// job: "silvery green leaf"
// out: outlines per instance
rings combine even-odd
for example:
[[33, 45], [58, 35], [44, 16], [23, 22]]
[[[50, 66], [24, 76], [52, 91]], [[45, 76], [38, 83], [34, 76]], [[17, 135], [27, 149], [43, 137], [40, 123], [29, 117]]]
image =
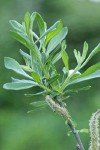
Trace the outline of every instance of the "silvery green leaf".
[[40, 34], [40, 38], [42, 36], [45, 31], [46, 33], [46, 25], [43, 19], [39, 13], [36, 13], [36, 20], [39, 28]]
[[30, 68], [32, 67], [31, 64], [31, 56], [20, 49], [20, 54], [22, 55], [26, 65], [27, 66]]
[[30, 60], [31, 60], [31, 56], [25, 52], [20, 49], [20, 54], [24, 57], [25, 57]]
[[69, 59], [69, 58], [65, 50], [62, 50], [61, 55], [62, 53], [62, 59], [65, 66], [66, 68], [67, 73], [69, 70], [69, 61], [68, 63]]
[[45, 43], [45, 47], [49, 41], [60, 32], [63, 26], [62, 22], [60, 20], [58, 23], [57, 21], [56, 27], [57, 28], [55, 28], [49, 32], [48, 33], [46, 37]]
[[85, 60], [88, 50], [88, 43], [85, 41], [84, 43], [82, 56], [83, 62]]
[[31, 79], [33, 78], [27, 74], [21, 67], [19, 63], [14, 59], [9, 57], [5, 57], [4, 60], [5, 67], [8, 69], [10, 69], [14, 71], [19, 74]]
[[28, 72], [32, 73], [34, 71], [28, 66], [24, 65], [20, 65], [22, 69]]
[[52, 61], [53, 65], [54, 64], [60, 60], [61, 58], [61, 52], [58, 52], [54, 57]]
[[36, 72], [32, 72], [32, 76], [34, 80], [35, 81], [39, 83], [41, 82], [41, 78], [39, 74]]
[[24, 27], [23, 29], [23, 25], [22, 25], [15, 20], [10, 20], [9, 22], [13, 28], [14, 29], [17, 31], [21, 32], [25, 32]]
[[72, 84], [78, 83], [83, 81], [90, 80], [91, 79], [100, 77], [100, 63], [98, 63], [90, 67], [82, 74], [77, 77], [77, 79], [73, 79], [69, 84], [69, 85]]
[[41, 91], [43, 92], [39, 92], [34, 94], [23, 94], [27, 97], [36, 96], [45, 94], [47, 92], [45, 91]]
[[27, 11], [24, 17], [24, 19], [26, 30], [27, 34], [31, 33], [30, 32], [30, 26], [31, 20], [29, 11], [28, 13]]
[[96, 47], [90, 54], [83, 64], [82, 64], [81, 68], [85, 66], [92, 57], [99, 52], [100, 52], [100, 42]]
[[89, 67], [80, 77], [83, 77], [91, 74], [98, 70], [100, 70], [100, 62], [94, 65]]
[[51, 31], [56, 29], [60, 21], [58, 21], [55, 23], [48, 29], [46, 31], [40, 38], [39, 40], [40, 40], [50, 32], [51, 32]]
[[29, 49], [30, 49], [30, 44], [29, 46], [30, 42], [26, 34], [24, 33], [14, 31], [10, 31], [11, 34], [14, 38], [25, 46]]
[[3, 87], [4, 89], [13, 90], [21, 90], [30, 88], [34, 86], [38, 86], [39, 85], [35, 82], [30, 80], [24, 80], [14, 79], [13, 77], [13, 80], [14, 82], [4, 84]]
[[64, 74], [67, 74], [66, 68], [64, 66], [62, 70]]
[[42, 52], [41, 55], [42, 63], [45, 64], [46, 60], [46, 54]]
[[32, 106], [36, 108], [45, 106], [46, 105], [48, 104], [44, 101], [42, 99], [41, 101], [37, 101], [30, 103]]
[[66, 36], [68, 32], [68, 31], [67, 27], [66, 27], [62, 28], [62, 29], [55, 37], [51, 39], [48, 45], [47, 50], [47, 54], [51, 53], [62, 41]]
[[90, 86], [84, 86], [86, 87], [81, 87], [73, 89], [69, 90], [71, 89], [69, 89], [65, 91], [64, 91], [63, 95], [65, 95], [69, 93], [75, 93], [73, 92], [78, 93], [80, 91], [85, 91], [90, 89], [92, 87]]

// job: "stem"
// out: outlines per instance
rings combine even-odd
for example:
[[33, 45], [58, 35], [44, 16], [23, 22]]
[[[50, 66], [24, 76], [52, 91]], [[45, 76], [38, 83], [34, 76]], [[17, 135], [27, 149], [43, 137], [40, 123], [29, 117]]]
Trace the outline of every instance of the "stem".
[[79, 135], [76, 129], [75, 129], [71, 120], [68, 120], [68, 124], [71, 130], [74, 135], [77, 142], [79, 146], [79, 150], [85, 150], [82, 143]]
[[51, 100], [53, 99], [49, 97], [51, 96], [47, 95], [45, 100], [54, 112], [58, 113], [59, 114], [64, 118], [67, 120], [67, 124], [68, 124], [72, 132], [73, 133], [78, 144], [78, 147], [76, 147], [80, 150], [85, 150], [80, 138], [80, 137], [72, 122], [72, 121], [67, 109], [64, 107], [63, 107], [57, 103], [56, 104], [54, 100]]

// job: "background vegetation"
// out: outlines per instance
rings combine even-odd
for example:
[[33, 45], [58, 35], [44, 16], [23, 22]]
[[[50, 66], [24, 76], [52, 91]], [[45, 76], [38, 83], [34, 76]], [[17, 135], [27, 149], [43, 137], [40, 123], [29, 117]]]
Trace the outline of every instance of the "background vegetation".
[[[73, 136], [68, 137], [67, 134], [69, 130], [64, 124], [64, 120], [55, 114], [48, 108], [41, 110], [33, 111], [35, 113], [27, 114], [28, 109], [29, 110], [33, 108], [28, 104], [36, 99], [41, 99], [41, 97], [37, 97], [27, 98], [22, 94], [26, 93], [31, 93], [35, 90], [38, 90], [33, 88], [27, 92], [28, 91], [7, 91], [2, 88], [2, 85], [6, 82], [10, 81], [10, 76], [16, 75], [11, 71], [4, 68], [3, 60], [5, 56], [16, 58], [20, 62], [22, 62], [19, 52], [20, 48], [24, 50], [26, 49], [11, 37], [9, 33], [10, 28], [9, 24], [9, 20], [13, 19], [17, 20], [21, 22], [26, 11], [32, 12], [37, 11], [41, 14], [46, 22], [50, 26], [55, 22], [60, 19], [61, 19], [65, 26], [68, 25], [69, 33], [66, 39], [67, 45], [67, 51], [70, 57], [70, 65], [73, 69], [76, 63], [73, 53], [73, 49], [75, 48], [81, 51], [82, 50], [83, 42], [86, 41], [89, 43], [89, 53], [100, 41], [100, 3], [94, 2], [87, 0], [56, 0], [52, 1], [48, 0], [11, 0], [7, 1], [5, 0], [1, 0], [0, 3], [0, 65], [0, 150], [34, 150], [32, 149], [40, 150], [63, 150], [67, 149], [71, 150], [75, 149], [75, 144]], [[91, 85], [92, 87], [89, 91], [72, 94], [70, 98], [67, 101], [67, 106], [74, 120], [77, 124], [78, 129], [84, 128], [88, 128], [89, 121], [91, 114], [97, 110], [100, 106], [100, 79], [96, 79], [83, 83], [85, 85]], [[88, 148], [89, 140], [89, 134], [81, 134], [81, 137], [85, 145], [86, 150]], [[94, 64], [100, 60], [100, 54], [98, 54], [89, 62], [87, 67]], [[59, 70], [63, 64], [61, 60], [57, 65]]]

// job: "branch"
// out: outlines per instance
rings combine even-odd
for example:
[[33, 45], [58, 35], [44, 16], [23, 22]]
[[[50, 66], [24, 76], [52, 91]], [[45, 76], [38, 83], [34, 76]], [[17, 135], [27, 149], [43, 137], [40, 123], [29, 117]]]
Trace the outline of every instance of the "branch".
[[73, 124], [70, 116], [66, 108], [64, 107], [62, 107], [51, 98], [49, 97], [51, 96], [47, 95], [45, 100], [51, 108], [52, 110], [60, 115], [67, 120], [67, 122], [72, 132], [73, 133], [78, 144], [77, 146], [77, 150], [85, 150], [82, 143], [79, 135]]

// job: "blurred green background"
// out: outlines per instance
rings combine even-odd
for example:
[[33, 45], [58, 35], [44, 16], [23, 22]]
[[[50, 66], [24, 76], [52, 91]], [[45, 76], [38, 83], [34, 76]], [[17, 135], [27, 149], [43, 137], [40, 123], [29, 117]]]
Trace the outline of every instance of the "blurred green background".
[[[69, 30], [69, 33], [66, 39], [67, 45], [67, 51], [70, 58], [70, 66], [71, 68], [75, 67], [76, 63], [73, 53], [73, 49], [75, 48], [81, 51], [82, 50], [83, 42], [86, 41], [89, 43], [89, 53], [100, 41], [100, 3], [87, 0], [39, 0], [0, 0], [0, 150], [66, 150], [75, 150], [76, 143], [74, 139], [72, 133], [69, 137], [67, 136], [69, 129], [68, 127], [66, 128], [63, 118], [60, 117], [51, 111], [49, 107], [42, 110], [38, 110], [33, 112], [34, 113], [27, 114], [28, 109], [29, 110], [33, 108], [28, 104], [37, 99], [41, 99], [41, 97], [37, 97], [27, 98], [23, 95], [28, 91], [27, 90], [19, 91], [7, 91], [2, 88], [3, 84], [10, 81], [10, 76], [17, 76], [13, 72], [4, 68], [4, 56], [12, 57], [17, 59], [21, 63], [23, 62], [19, 53], [19, 49], [21, 48], [25, 51], [25, 48], [11, 37], [9, 33], [10, 28], [9, 24], [9, 20], [13, 19], [17, 20], [21, 22], [26, 11], [28, 11], [31, 13], [35, 11], [39, 12], [50, 27], [55, 21], [61, 19], [65, 26], [67, 26]], [[88, 128], [89, 121], [91, 114], [97, 110], [100, 106], [100, 79], [94, 79], [96, 80], [91, 80], [80, 85], [91, 85], [92, 87], [89, 91], [81, 92], [77, 94], [75, 92], [67, 101], [67, 106], [71, 115], [73, 119], [77, 124], [78, 129], [84, 128]], [[89, 141], [89, 135], [82, 133], [81, 137], [86, 149], [88, 149]], [[86, 68], [100, 60], [100, 54], [98, 54], [87, 64]], [[62, 65], [62, 61], [57, 65], [60, 71]], [[28, 93], [33, 93], [35, 89], [30, 89]]]

